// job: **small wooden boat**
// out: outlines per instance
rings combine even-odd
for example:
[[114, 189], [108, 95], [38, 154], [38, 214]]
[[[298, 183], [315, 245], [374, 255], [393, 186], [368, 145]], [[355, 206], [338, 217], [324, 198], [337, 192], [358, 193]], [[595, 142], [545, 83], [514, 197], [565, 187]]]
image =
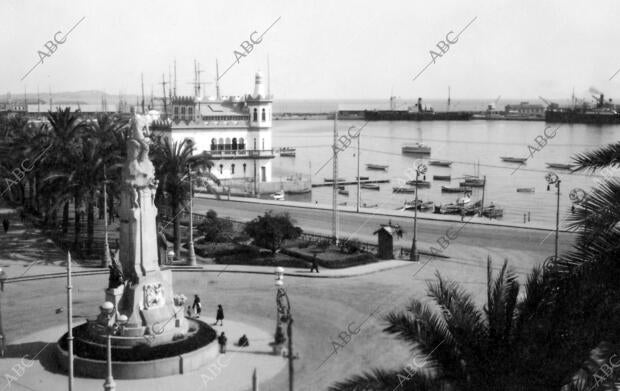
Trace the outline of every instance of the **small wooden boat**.
[[[332, 178], [324, 178], [324, 181], [327, 182], [334, 182], [334, 179]], [[345, 178], [337, 178], [337, 181], [340, 182], [344, 182], [346, 181]]]
[[342, 206], [346, 206], [347, 204], [346, 200], [345, 202], [338, 203], [338, 205]]
[[450, 167], [453, 162], [448, 160], [429, 160], [428, 163], [429, 165], [436, 166]]
[[419, 208], [421, 210], [430, 210], [434, 208], [434, 202], [432, 201], [426, 201], [421, 204]]
[[407, 181], [406, 184], [412, 186], [425, 187], [429, 187], [431, 186], [431, 182], [423, 180], [409, 180], [411, 181]]
[[527, 188], [517, 188], [516, 191], [518, 192], [527, 193], [531, 193], [535, 192], [535, 188], [533, 187], [529, 187]]
[[526, 162], [527, 158], [528, 157], [523, 158], [513, 157], [500, 157], [501, 160], [507, 162], [516, 163], [520, 163], [522, 164]]
[[482, 211], [482, 215], [486, 217], [493, 218], [503, 217], [503, 209], [492, 203], [488, 207], [484, 207]]
[[356, 175], [355, 179], [358, 180], [358, 179], [361, 181], [365, 180], [369, 180], [369, 177], [367, 176], [361, 176], [358, 178]]
[[371, 190], [380, 190], [380, 185], [378, 184], [369, 183], [365, 184], [361, 184], [360, 187], [364, 189]]
[[417, 204], [415, 201], [405, 201], [404, 203], [403, 210], [410, 210], [419, 209], [420, 205], [424, 202], [421, 200], [417, 200]]
[[460, 187], [462, 186], [456, 187], [442, 186], [441, 189], [442, 192], [451, 193], [462, 193], [471, 192], [473, 188], [469, 187]]
[[486, 184], [485, 183], [484, 179], [474, 178], [466, 178], [465, 181], [458, 183], [462, 187], [482, 187]]
[[569, 170], [573, 168], [573, 165], [571, 164], [557, 163], [546, 163], [546, 165], [548, 168], [561, 169]]
[[433, 175], [433, 180], [448, 181], [452, 180], [451, 179], [451, 176], [449, 175]]
[[402, 153], [421, 154], [430, 154], [431, 152], [431, 147], [427, 145], [420, 143], [413, 143], [415, 144], [404, 145], [402, 148]]
[[276, 192], [272, 194], [271, 193], [271, 198], [275, 200], [284, 200], [284, 197], [285, 195], [283, 190], [281, 190]]
[[366, 168], [370, 170], [387, 170], [389, 166], [389, 165], [370, 164], [369, 164], [366, 164]]
[[363, 203], [361, 206], [365, 208], [378, 208], [378, 204], [371, 204]]
[[415, 193], [415, 188], [413, 187], [393, 187], [393, 192], [396, 193], [407, 193], [407, 194], [411, 193]]
[[282, 147], [284, 148], [280, 148], [280, 156], [283, 157], [295, 157], [296, 155], [296, 149], [291, 147]]
[[312, 192], [312, 189], [310, 188], [302, 188], [304, 189], [296, 190], [288, 190], [284, 193], [293, 195], [298, 194], [304, 194]]
[[349, 191], [344, 189], [340, 189], [339, 188], [338, 193], [345, 196], [349, 196]]
[[344, 185], [341, 185], [337, 186], [338, 190], [345, 190], [345, 186]]
[[424, 202], [421, 200], [417, 200], [417, 204], [413, 201], [405, 201], [404, 205], [403, 210], [413, 210], [416, 208], [419, 210], [426, 210], [433, 209], [434, 205], [434, 201], [428, 201]]

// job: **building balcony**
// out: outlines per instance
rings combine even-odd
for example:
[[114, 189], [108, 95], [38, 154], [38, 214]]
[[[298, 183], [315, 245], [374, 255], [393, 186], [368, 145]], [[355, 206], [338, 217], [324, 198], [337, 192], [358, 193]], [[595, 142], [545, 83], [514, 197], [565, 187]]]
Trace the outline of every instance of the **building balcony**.
[[266, 159], [275, 158], [275, 152], [273, 149], [267, 150], [253, 150], [239, 149], [235, 150], [231, 149], [224, 149], [216, 150], [218, 149], [208, 151], [214, 159]]

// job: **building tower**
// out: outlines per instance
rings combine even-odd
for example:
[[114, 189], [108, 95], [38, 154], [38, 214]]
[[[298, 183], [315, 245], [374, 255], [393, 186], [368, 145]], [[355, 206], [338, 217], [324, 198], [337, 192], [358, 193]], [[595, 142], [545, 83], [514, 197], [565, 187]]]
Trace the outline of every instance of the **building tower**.
[[266, 88], [263, 76], [261, 72], [256, 72], [255, 85], [254, 93], [248, 96], [246, 100], [250, 118], [249, 123], [248, 136], [249, 149], [251, 149], [254, 162], [254, 174], [255, 192], [258, 192], [257, 182], [271, 182], [271, 158], [261, 159], [265, 157], [272, 155], [272, 142], [271, 137], [272, 115], [272, 98], [266, 94]]

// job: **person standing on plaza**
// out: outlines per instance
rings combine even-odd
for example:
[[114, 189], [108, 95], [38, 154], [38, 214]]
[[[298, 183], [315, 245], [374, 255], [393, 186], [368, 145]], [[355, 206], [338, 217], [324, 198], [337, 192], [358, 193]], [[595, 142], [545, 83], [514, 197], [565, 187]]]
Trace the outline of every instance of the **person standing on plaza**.
[[227, 337], [226, 337], [224, 332], [222, 332], [218, 338], [218, 343], [220, 347], [220, 353], [225, 354], [226, 352]]
[[193, 303], [192, 308], [195, 312], [197, 315], [197, 317], [199, 317], [201, 312], [201, 304], [199, 296], [196, 293], [194, 299]]
[[215, 324], [216, 326], [219, 320], [221, 326], [223, 326], [224, 313], [223, 308], [221, 304], [219, 304], [218, 307], [216, 316], [216, 320]]
[[314, 254], [310, 271], [312, 273], [315, 269], [318, 274], [319, 272], [318, 265], [317, 256], [318, 255]]

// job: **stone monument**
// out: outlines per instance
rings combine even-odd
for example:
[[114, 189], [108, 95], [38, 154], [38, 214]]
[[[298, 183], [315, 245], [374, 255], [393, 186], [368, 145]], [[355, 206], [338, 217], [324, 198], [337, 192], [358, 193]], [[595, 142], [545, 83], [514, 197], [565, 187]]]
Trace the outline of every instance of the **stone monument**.
[[120, 221], [120, 250], [118, 255], [122, 273], [123, 283], [118, 287], [109, 286], [106, 290], [106, 300], [114, 304], [118, 313], [127, 316], [128, 320], [123, 335], [136, 336], [147, 334], [154, 335], [162, 334], [167, 330], [181, 327], [180, 323], [184, 320], [183, 309], [175, 310], [173, 296], [171, 271], [161, 271], [158, 263], [157, 228], [156, 223], [157, 209], [154, 202], [157, 185], [154, 175], [154, 167], [148, 156], [149, 146], [144, 136], [145, 123], [142, 118], [135, 116], [131, 121], [131, 135], [127, 143], [127, 159], [122, 168], [122, 182], [119, 213]]
[[[161, 270], [158, 263], [158, 251], [155, 197], [157, 185], [154, 175], [154, 167], [148, 156], [149, 146], [143, 131], [147, 128], [145, 119], [136, 115], [130, 121], [131, 131], [127, 146], [127, 159], [122, 168], [122, 178], [119, 215], [120, 219], [120, 245], [114, 255], [105, 296], [106, 303], [100, 307], [100, 315], [74, 328], [75, 374], [84, 376], [106, 377], [106, 342], [110, 341], [114, 377], [127, 378], [139, 378], [165, 376], [196, 369], [214, 359], [217, 352], [214, 342], [216, 332], [204, 322], [184, 316], [185, 295], [173, 295], [172, 270]], [[67, 334], [56, 344], [61, 366], [66, 368], [67, 356]]]

